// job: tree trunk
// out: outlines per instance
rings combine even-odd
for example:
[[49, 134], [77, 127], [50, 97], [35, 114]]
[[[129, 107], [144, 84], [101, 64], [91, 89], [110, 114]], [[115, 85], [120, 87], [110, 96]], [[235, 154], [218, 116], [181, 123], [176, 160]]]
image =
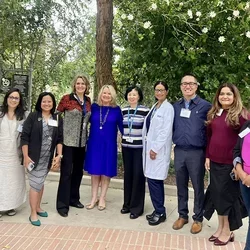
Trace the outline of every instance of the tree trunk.
[[112, 62], [113, 48], [112, 39], [113, 17], [113, 0], [97, 0], [97, 9], [96, 32], [96, 71], [97, 85], [99, 90], [104, 84], [109, 84], [113, 85], [116, 90], [116, 84], [113, 77], [112, 72]]

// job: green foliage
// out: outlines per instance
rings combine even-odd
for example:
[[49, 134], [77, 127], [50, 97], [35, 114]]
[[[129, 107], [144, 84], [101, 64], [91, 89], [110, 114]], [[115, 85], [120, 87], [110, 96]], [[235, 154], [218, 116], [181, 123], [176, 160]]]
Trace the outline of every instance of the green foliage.
[[[246, 1], [234, 0], [220, 1], [216, 0], [210, 1], [199, 0], [195, 1], [163, 0], [136, 0], [134, 1], [119, 1], [115, 2], [117, 9], [114, 23], [115, 43], [117, 47], [115, 51], [117, 58], [115, 65], [116, 80], [122, 89], [131, 84], [140, 84], [145, 93], [151, 93], [153, 83], [157, 80], [166, 80], [170, 87], [169, 97], [172, 102], [180, 97], [179, 82], [184, 73], [191, 72], [197, 76], [201, 84], [199, 95], [211, 101], [219, 84], [223, 82], [233, 82], [239, 87], [245, 104], [249, 103], [250, 87], [249, 73], [250, 69], [250, 4]], [[153, 93], [150, 98], [147, 94], [148, 99], [153, 100]]]
[[88, 12], [87, 5], [89, 1], [76, 0], [72, 2], [71, 0], [63, 0], [59, 1], [55, 0], [26, 0], [22, 1], [14, 0], [1, 0], [0, 5], [0, 74], [7, 69], [13, 69], [32, 70], [33, 74], [32, 76], [33, 84], [32, 99], [34, 103], [40, 93], [46, 89], [50, 89], [55, 93], [58, 98], [64, 93], [70, 89], [70, 84], [75, 74], [80, 72], [89, 75], [93, 74], [94, 61], [93, 56], [95, 52], [93, 30], [95, 22]]

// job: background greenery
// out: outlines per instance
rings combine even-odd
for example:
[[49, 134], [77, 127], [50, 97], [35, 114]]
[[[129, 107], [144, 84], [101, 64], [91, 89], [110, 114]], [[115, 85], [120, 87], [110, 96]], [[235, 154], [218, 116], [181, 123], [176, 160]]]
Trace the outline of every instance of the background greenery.
[[[165, 80], [170, 86], [169, 100], [173, 102], [181, 97], [179, 86], [180, 80], [184, 73], [191, 72], [197, 75], [200, 83], [199, 94], [203, 97], [211, 101], [219, 84], [226, 81], [235, 83], [240, 89], [245, 105], [249, 105], [250, 87], [250, 5], [248, 1], [240, 0], [217, 1], [189, 0], [185, 1], [169, 0], [114, 0], [115, 11], [113, 37], [114, 46], [113, 73], [118, 85], [119, 102], [123, 104], [123, 94], [127, 86], [133, 84], [138, 84], [142, 87], [145, 97], [145, 102], [149, 107], [154, 101], [152, 86], [156, 80]], [[70, 83], [75, 74], [80, 72], [86, 74], [94, 83], [96, 78], [95, 71], [95, 13], [89, 9], [91, 0], [23, 0], [1, 0], [0, 5], [0, 68], [4, 75], [6, 69], [23, 68], [33, 70], [33, 103], [38, 94], [46, 88], [55, 93], [58, 99], [66, 92], [70, 92]]]

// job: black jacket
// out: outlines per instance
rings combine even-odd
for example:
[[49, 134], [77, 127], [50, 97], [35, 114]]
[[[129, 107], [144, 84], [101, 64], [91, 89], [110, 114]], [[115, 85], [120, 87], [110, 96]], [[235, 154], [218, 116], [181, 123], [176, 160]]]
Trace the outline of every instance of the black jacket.
[[[243, 141], [244, 141], [244, 137], [242, 138], [238, 137], [238, 139], [233, 151], [234, 165], [236, 165], [236, 162], [239, 162], [239, 157], [241, 162], [239, 163], [242, 163], [241, 153], [242, 149]], [[241, 132], [247, 128], [247, 127], [250, 128], [250, 120], [249, 120], [245, 122], [240, 131]]]
[[[28, 154], [31, 159], [35, 162], [35, 165], [37, 165], [40, 157], [42, 141], [42, 132], [43, 128], [42, 121], [42, 113], [37, 111], [29, 114], [27, 118], [24, 123], [22, 132], [21, 137], [21, 146], [26, 145], [28, 145]], [[50, 150], [50, 159], [48, 163], [48, 168], [52, 167], [51, 166], [53, 156], [55, 148], [58, 144], [63, 144], [63, 127], [62, 120], [59, 116], [58, 119], [58, 127], [53, 127], [52, 140], [52, 142]], [[57, 115], [55, 114], [54, 113], [53, 118], [55, 120], [57, 119]]]

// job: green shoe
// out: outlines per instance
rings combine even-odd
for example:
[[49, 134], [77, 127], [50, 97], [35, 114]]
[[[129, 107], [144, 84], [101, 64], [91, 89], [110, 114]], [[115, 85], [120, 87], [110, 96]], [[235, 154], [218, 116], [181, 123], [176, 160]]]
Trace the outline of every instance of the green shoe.
[[48, 217], [48, 213], [45, 211], [41, 212], [37, 212], [37, 216], [38, 215], [42, 217]]
[[40, 226], [41, 224], [41, 223], [39, 219], [35, 221], [33, 221], [32, 222], [31, 217], [29, 217], [29, 220], [33, 226]]

